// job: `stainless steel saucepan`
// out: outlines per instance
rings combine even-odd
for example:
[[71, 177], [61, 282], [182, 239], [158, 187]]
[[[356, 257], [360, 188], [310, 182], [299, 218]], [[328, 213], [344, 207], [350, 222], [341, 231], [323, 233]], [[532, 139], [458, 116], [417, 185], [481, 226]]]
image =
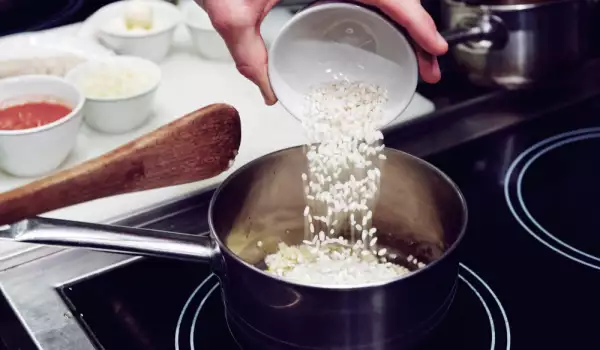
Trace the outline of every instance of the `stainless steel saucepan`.
[[[380, 233], [378, 242], [400, 254], [399, 262], [414, 271], [409, 275], [384, 283], [340, 287], [300, 284], [278, 278], [261, 269], [264, 257], [275, 250], [277, 243], [300, 244], [305, 237], [303, 210], [306, 205], [301, 175], [307, 168], [304, 147], [294, 147], [261, 157], [240, 168], [223, 182], [212, 199], [209, 211], [210, 233], [204, 237], [167, 232], [39, 218], [22, 221], [5, 228], [0, 235], [22, 242], [81, 247], [117, 252], [202, 261], [209, 263], [220, 280], [228, 321], [236, 338], [253, 349], [405, 349], [420, 341], [441, 320], [452, 301], [456, 290], [458, 271], [457, 247], [464, 234], [467, 221], [466, 204], [459, 190], [451, 180], [436, 168], [424, 161], [400, 151], [385, 149], [387, 160], [381, 163], [382, 176], [380, 196], [375, 205], [373, 223]], [[418, 270], [405, 259], [410, 255], [429, 264]]]
[[451, 53], [455, 61], [468, 75], [471, 81], [481, 85], [494, 85], [509, 88], [518, 88], [560, 74], [562, 70], [572, 68], [584, 57], [588, 28], [589, 0], [442, 0], [442, 20], [445, 31], [443, 34], [449, 44]]

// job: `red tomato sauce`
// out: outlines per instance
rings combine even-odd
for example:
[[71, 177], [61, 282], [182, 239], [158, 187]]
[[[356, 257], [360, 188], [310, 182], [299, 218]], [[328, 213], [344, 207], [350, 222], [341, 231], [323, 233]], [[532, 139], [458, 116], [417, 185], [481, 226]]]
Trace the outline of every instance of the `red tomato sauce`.
[[56, 102], [30, 102], [22, 104], [16, 105], [0, 109], [0, 130], [20, 130], [34, 128], [48, 124], [58, 120], [68, 115], [72, 110], [70, 107]]

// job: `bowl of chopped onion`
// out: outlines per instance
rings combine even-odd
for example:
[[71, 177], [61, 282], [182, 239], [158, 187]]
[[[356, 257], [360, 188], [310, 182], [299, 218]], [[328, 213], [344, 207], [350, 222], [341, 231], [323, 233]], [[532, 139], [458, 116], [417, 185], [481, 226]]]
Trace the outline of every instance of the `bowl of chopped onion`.
[[271, 84], [276, 96], [283, 106], [296, 118], [303, 119], [307, 109], [306, 103], [307, 95], [318, 93], [323, 89], [340, 94], [347, 92], [347, 87], [351, 87], [350, 93], [355, 95], [355, 103], [359, 104], [366, 100], [366, 94], [379, 94], [384, 101], [380, 113], [371, 113], [375, 123], [381, 128], [393, 121], [408, 107], [416, 91], [418, 80], [418, 66], [416, 56], [412, 45], [403, 33], [394, 23], [378, 12], [359, 4], [338, 2], [324, 2], [315, 4], [296, 14], [283, 28], [272, 44], [269, 53], [268, 71]]
[[86, 99], [84, 110], [84, 119], [89, 126], [97, 131], [114, 134], [124, 133], [137, 128], [144, 124], [151, 115], [156, 92], [161, 80], [161, 70], [156, 64], [148, 60], [136, 57], [118, 56], [95, 61], [89, 61], [76, 67], [67, 74], [66, 79], [80, 88]]
[[178, 8], [174, 5], [162, 0], [135, 1], [121, 1], [107, 5], [106, 13], [114, 14], [99, 28], [98, 34], [99, 40], [105, 45], [119, 54], [141, 57], [157, 62], [162, 61], [169, 52], [173, 39], [174, 32], [181, 20], [181, 14]]

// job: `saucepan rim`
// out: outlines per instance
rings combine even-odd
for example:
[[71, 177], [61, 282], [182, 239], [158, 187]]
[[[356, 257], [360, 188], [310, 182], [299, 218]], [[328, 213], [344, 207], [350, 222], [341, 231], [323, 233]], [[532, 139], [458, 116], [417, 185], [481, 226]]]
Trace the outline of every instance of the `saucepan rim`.
[[542, 7], [555, 5], [563, 3], [578, 2], [583, 2], [583, 0], [552, 0], [535, 3], [509, 4], [497, 5], [479, 4], [475, 3], [471, 4], [463, 1], [457, 0], [442, 0], [447, 6], [452, 7], [460, 7], [477, 8], [485, 10], [489, 10], [499, 12], [509, 12], [520, 11], [538, 8]]
[[399, 281], [408, 280], [422, 274], [438, 265], [457, 249], [464, 237], [466, 231], [468, 220], [468, 209], [466, 201], [458, 186], [442, 171], [430, 163], [422, 159], [405, 152], [387, 147], [384, 149], [389, 152], [400, 153], [425, 166], [437, 173], [450, 185], [458, 196], [462, 209], [462, 224], [460, 230], [456, 239], [449, 248], [445, 250], [440, 258], [426, 265], [425, 267], [396, 278], [385, 281], [352, 285], [332, 285], [332, 286], [297, 282], [281, 278], [260, 269], [242, 259], [236, 254], [223, 242], [215, 229], [213, 217], [214, 209], [220, 193], [226, 188], [229, 183], [247, 169], [262, 161], [266, 158], [275, 156], [277, 154], [304, 147], [303, 145], [290, 147], [269, 153], [253, 160], [247, 163], [236, 170], [221, 183], [213, 195], [210, 202], [208, 212], [208, 223], [211, 237], [218, 246], [220, 251], [223, 252], [251, 270], [280, 283], [288, 285], [292, 285], [299, 288], [304, 288], [335, 291], [348, 291], [362, 289], [369, 289], [382, 287]]

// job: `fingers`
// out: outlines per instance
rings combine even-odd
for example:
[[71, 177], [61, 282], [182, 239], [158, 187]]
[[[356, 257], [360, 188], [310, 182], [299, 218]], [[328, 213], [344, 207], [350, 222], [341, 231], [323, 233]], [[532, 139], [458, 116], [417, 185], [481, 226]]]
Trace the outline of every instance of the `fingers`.
[[240, 1], [235, 8], [234, 0], [230, 2], [219, 0], [210, 1], [195, 0], [198, 4], [203, 4], [210, 17], [214, 27], [224, 40], [235, 62], [239, 72], [258, 86], [262, 94], [266, 104], [271, 105], [275, 104], [277, 100], [271, 87], [268, 77], [267, 62], [268, 56], [265, 44], [260, 33], [261, 21], [278, 0], [248, 1]]
[[193, 0], [202, 8], [204, 8], [204, 0]]
[[361, 0], [364, 4], [375, 6], [381, 9], [387, 15], [407, 30], [410, 35], [420, 47], [432, 55], [438, 56], [445, 54], [448, 48], [448, 44], [438, 32], [433, 19], [421, 5], [419, 0]]
[[277, 100], [270, 84], [267, 67], [267, 52], [264, 41], [260, 35], [259, 30], [251, 29], [241, 33], [232, 43], [230, 49], [237, 67], [241, 74], [256, 84], [260, 89], [266, 104], [271, 105], [275, 104]]
[[416, 51], [420, 74], [423, 80], [428, 83], [437, 83], [441, 78], [441, 74], [439, 65], [437, 57], [421, 49], [417, 49]]
[[260, 35], [259, 29], [252, 26], [244, 26], [224, 25], [217, 28], [225, 41], [240, 73], [257, 85], [260, 89], [266, 104], [271, 105], [275, 104], [277, 100], [272, 89], [268, 78], [267, 65], [267, 53], [264, 41]]
[[262, 23], [262, 21], [264, 18], [269, 12], [280, 0], [267, 0], [265, 7], [263, 11], [262, 16], [260, 20]]

